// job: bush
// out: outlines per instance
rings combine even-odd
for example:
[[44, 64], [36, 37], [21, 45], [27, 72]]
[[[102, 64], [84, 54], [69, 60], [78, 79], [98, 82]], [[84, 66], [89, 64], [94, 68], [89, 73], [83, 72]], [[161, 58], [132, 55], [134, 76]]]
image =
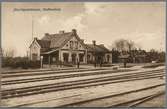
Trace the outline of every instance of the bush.
[[28, 64], [30, 68], [40, 68], [40, 61], [29, 61]]
[[8, 58], [2, 58], [2, 67], [6, 67], [11, 65], [14, 61], [13, 62], [12, 58], [6, 57]]
[[31, 68], [40, 68], [40, 61], [31, 61], [26, 58], [22, 57], [18, 57], [12, 58], [6, 57], [2, 59], [2, 67], [5, 67], [18, 68], [26, 69]]

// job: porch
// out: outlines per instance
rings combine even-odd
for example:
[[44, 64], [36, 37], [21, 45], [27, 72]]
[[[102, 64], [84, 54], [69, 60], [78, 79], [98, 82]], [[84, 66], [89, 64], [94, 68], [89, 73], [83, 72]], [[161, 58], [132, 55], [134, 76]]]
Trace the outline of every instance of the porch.
[[87, 63], [86, 59], [86, 55], [84, 51], [74, 51], [62, 50], [58, 50], [53, 52], [48, 53], [44, 53], [40, 55], [43, 56], [43, 64], [50, 64], [54, 65], [65, 64], [72, 64], [70, 63], [75, 64], [78, 62], [82, 64]]

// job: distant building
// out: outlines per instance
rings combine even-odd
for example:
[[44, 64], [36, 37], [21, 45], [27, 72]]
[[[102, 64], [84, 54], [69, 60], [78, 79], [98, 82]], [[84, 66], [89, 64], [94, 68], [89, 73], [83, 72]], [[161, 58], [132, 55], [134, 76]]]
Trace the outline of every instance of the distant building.
[[112, 63], [112, 55], [111, 53], [103, 44], [99, 45], [96, 44], [96, 40], [95, 42], [94, 40], [92, 44], [85, 44], [83, 39], [79, 39], [81, 38], [77, 35], [77, 32], [74, 28], [71, 32], [67, 32], [61, 31], [57, 34], [50, 34], [46, 33], [44, 37], [41, 39], [34, 38], [34, 39], [30, 46], [30, 59], [33, 60], [40, 60], [40, 57], [43, 56], [43, 59], [44, 63], [52, 64], [57, 62], [70, 63], [76, 63], [77, 61], [77, 60], [81, 63], [90, 63], [96, 61], [97, 63], [100, 62]]
[[119, 57], [119, 61], [121, 62], [125, 60], [127, 60], [127, 62], [132, 63], [145, 63], [146, 62], [146, 58], [147, 54], [144, 50], [132, 50], [129, 52], [127, 52], [124, 54], [121, 52], [119, 56], [117, 57]]

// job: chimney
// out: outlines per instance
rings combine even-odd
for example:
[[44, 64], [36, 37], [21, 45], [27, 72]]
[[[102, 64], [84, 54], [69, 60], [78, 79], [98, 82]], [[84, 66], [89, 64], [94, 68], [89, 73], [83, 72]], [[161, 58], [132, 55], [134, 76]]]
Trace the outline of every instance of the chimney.
[[45, 36], [49, 36], [49, 33], [45, 33]]
[[84, 39], [81, 39], [82, 43], [84, 43]]
[[99, 44], [102, 46], [104, 46], [104, 44]]
[[92, 42], [94, 46], [96, 45], [96, 41], [94, 39]]
[[75, 34], [77, 34], [77, 30], [76, 29], [72, 29], [72, 33]]
[[35, 37], [34, 36], [34, 40], [37, 40], [39, 38]]
[[60, 32], [59, 30], [59, 34], [61, 34], [65, 33], [64, 29], [63, 31], [62, 29]]

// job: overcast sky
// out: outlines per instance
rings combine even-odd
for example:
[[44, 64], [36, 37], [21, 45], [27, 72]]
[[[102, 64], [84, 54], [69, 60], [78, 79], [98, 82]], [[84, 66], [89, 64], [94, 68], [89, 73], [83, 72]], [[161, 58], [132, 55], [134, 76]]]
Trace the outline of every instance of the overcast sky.
[[[54, 3], [2, 3], [2, 47], [5, 49], [15, 49], [17, 56], [25, 56], [32, 39], [32, 17], [34, 22], [33, 36], [35, 37], [42, 38], [44, 35], [44, 33], [57, 33], [61, 30], [70, 31], [74, 28], [77, 29], [78, 34], [80, 38], [85, 39], [85, 43], [92, 43], [92, 40], [96, 40], [98, 44], [103, 44], [107, 47], [113, 44], [114, 41], [122, 38], [134, 41], [137, 45], [143, 49], [148, 50], [152, 48], [159, 50], [165, 50], [165, 2], [127, 2], [125, 3], [121, 2], [91, 3], [78, 3], [80, 2], [72, 3], [60, 3], [56, 2]], [[21, 11], [17, 9], [42, 9], [44, 8], [58, 9], [53, 11]], [[18, 11], [14, 11], [15, 8]]]

